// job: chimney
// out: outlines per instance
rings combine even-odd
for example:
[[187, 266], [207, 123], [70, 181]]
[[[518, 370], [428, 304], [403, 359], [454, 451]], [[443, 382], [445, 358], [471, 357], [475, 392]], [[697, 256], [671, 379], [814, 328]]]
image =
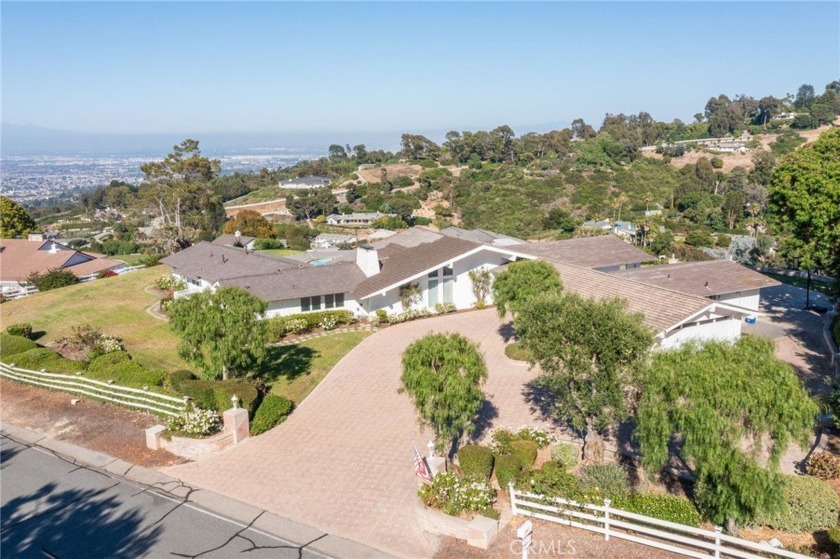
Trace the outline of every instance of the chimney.
[[55, 242], [52, 242], [49, 251], [50, 254], [57, 254], [58, 250], [57, 246]]
[[356, 252], [356, 264], [362, 271], [366, 277], [370, 277], [379, 273], [380, 269], [379, 260], [377, 251], [373, 246], [365, 244], [359, 246]]
[[241, 232], [240, 230], [236, 230], [234, 234], [235, 237], [237, 241], [241, 238]]

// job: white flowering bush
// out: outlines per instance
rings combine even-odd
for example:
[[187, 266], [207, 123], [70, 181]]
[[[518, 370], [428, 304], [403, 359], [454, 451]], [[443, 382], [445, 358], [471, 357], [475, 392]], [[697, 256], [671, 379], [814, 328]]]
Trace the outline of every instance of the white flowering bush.
[[186, 285], [184, 281], [174, 275], [167, 275], [159, 278], [156, 282], [157, 287], [163, 291], [180, 291], [186, 289]]
[[96, 349], [103, 353], [109, 353], [121, 351], [125, 350], [119, 338], [111, 335], [102, 335], [96, 343]]
[[331, 315], [326, 315], [320, 320], [319, 326], [325, 330], [331, 330], [335, 328], [337, 323], [336, 318]]
[[174, 433], [195, 437], [199, 437], [212, 434], [219, 430], [220, 426], [220, 420], [215, 410], [204, 410], [191, 405], [181, 414], [170, 419], [169, 430]]
[[286, 327], [288, 331], [294, 334], [301, 334], [307, 332], [309, 329], [309, 324], [305, 319], [301, 318], [297, 318], [295, 319], [291, 319], [286, 322]]
[[545, 430], [537, 427], [526, 425], [515, 431], [510, 428], [500, 428], [494, 429], [491, 436], [492, 440], [492, 447], [495, 454], [508, 454], [512, 453], [511, 443], [520, 440], [527, 440], [535, 442], [538, 448], [543, 448], [554, 442], [556, 438]]
[[530, 440], [536, 443], [539, 448], [543, 448], [555, 442], [556, 438], [545, 430], [543, 429], [531, 426], [522, 426], [516, 434], [520, 440]]
[[418, 493], [426, 506], [440, 509], [448, 514], [455, 516], [463, 512], [490, 513], [492, 506], [496, 499], [496, 492], [487, 482], [461, 479], [450, 473], [435, 475], [430, 485], [424, 485]]
[[420, 318], [428, 317], [432, 315], [431, 311], [427, 309], [412, 309], [405, 312], [388, 316], [388, 322], [392, 324], [396, 324]]
[[445, 314], [454, 312], [457, 310], [454, 303], [448, 302], [443, 303], [438, 303], [434, 306], [436, 314]]

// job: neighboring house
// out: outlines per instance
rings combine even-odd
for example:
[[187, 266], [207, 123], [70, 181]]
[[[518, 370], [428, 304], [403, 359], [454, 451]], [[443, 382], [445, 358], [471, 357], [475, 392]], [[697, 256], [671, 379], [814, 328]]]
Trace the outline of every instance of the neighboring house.
[[316, 188], [329, 187], [331, 183], [330, 179], [325, 177], [311, 176], [295, 178], [287, 179], [279, 182], [279, 187], [282, 189], [311, 189]]
[[708, 261], [670, 264], [616, 272], [617, 276], [729, 304], [755, 311], [759, 310], [761, 288], [779, 285], [777, 281], [735, 262], [728, 260], [712, 260]]
[[521, 245], [515, 245], [509, 248], [555, 263], [570, 263], [605, 272], [639, 268], [643, 262], [657, 260], [653, 256], [615, 236], [609, 235], [547, 242], [528, 243]]
[[523, 240], [486, 230], [480, 229], [468, 230], [453, 226], [450, 226], [440, 231], [441, 235], [459, 238], [497, 246], [508, 246], [521, 244], [525, 242]]
[[611, 220], [589, 220], [584, 222], [582, 226], [588, 229], [593, 229], [605, 231], [611, 231], [612, 227], [610, 221]]
[[618, 221], [614, 222], [612, 229], [613, 233], [621, 237], [628, 238], [634, 238], [637, 231], [637, 227], [630, 222], [624, 221]]
[[214, 244], [235, 248], [243, 248], [249, 250], [253, 250], [254, 246], [255, 238], [253, 237], [242, 235], [240, 231], [237, 231], [233, 234], [224, 234], [211, 242]]
[[[732, 303], [752, 304], [752, 299], [712, 300], [708, 297], [657, 285], [655, 280], [645, 281], [606, 272], [639, 268], [640, 264], [654, 258], [613, 235], [549, 242], [496, 245], [492, 241], [511, 238], [496, 234], [490, 236], [487, 243], [476, 240], [489, 232], [464, 230], [453, 236], [415, 227], [376, 243], [363, 245], [355, 250], [317, 251], [281, 258], [275, 258], [209, 243], [201, 243], [165, 258], [162, 262], [173, 267], [173, 272], [186, 280], [189, 287], [175, 296], [180, 297], [201, 290], [236, 285], [268, 302], [268, 317], [330, 309], [346, 309], [362, 319], [381, 310], [393, 315], [404, 311], [400, 296], [401, 288], [416, 285], [418, 294], [412, 308], [434, 310], [437, 303], [451, 303], [458, 310], [476, 306], [469, 272], [482, 269], [496, 273], [512, 262], [524, 259], [540, 259], [550, 262], [559, 272], [565, 289], [590, 297], [620, 297], [626, 299], [630, 310], [641, 312], [655, 333], [660, 346], [671, 347], [690, 339], [736, 339], [740, 336], [742, 319], [753, 314], [753, 310]], [[746, 290], [744, 281], [734, 271], [721, 277], [730, 278], [735, 287], [701, 295], [733, 293]]]
[[395, 214], [385, 214], [378, 212], [371, 213], [330, 214], [326, 220], [328, 224], [332, 225], [355, 226], [359, 227], [370, 226], [372, 222], [382, 217], [395, 217]]
[[659, 216], [663, 214], [664, 207], [660, 204], [656, 204], [654, 209], [646, 209], [644, 214], [646, 217]]
[[79, 251], [52, 240], [47, 240], [43, 234], [33, 234], [27, 239], [0, 239], [0, 287], [4, 291], [16, 291], [25, 285], [29, 276], [33, 273], [43, 274], [53, 269], [64, 269], [70, 271], [81, 279], [93, 278], [100, 273], [110, 270], [115, 271], [124, 268], [124, 263], [101, 256]]
[[370, 234], [367, 238], [368, 242], [373, 242], [386, 239], [397, 235], [397, 232], [385, 229], [377, 229]]
[[350, 245], [356, 242], [356, 236], [352, 235], [321, 233], [312, 240], [311, 244], [311, 248], [324, 250], [337, 249], [342, 245]]

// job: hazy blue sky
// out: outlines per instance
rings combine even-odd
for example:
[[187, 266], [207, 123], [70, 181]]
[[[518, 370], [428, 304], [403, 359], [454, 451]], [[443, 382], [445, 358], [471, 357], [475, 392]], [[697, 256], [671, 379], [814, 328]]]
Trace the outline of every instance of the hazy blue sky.
[[598, 126], [605, 113], [648, 111], [659, 119], [691, 119], [713, 94], [785, 95], [807, 81], [820, 93], [827, 82], [840, 78], [840, 3], [465, 3], [302, 3], [2, 3], [2, 105], [4, 122], [90, 132], [268, 132], [395, 131], [538, 124], [571, 120], [580, 116]]

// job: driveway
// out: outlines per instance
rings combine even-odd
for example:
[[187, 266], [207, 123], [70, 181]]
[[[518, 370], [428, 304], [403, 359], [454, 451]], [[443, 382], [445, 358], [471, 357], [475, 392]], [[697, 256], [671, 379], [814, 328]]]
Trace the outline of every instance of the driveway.
[[[412, 461], [411, 442], [423, 452], [431, 434], [418, 426], [415, 412], [408, 396], [397, 394], [401, 372], [400, 357], [406, 345], [430, 332], [457, 332], [481, 344], [490, 374], [484, 390], [488, 400], [483, 411], [489, 425], [514, 427], [527, 423], [542, 424], [523, 397], [523, 385], [535, 375], [526, 365], [508, 360], [504, 355], [504, 342], [499, 332], [500, 322], [493, 309], [489, 309], [422, 320], [389, 327], [369, 337], [343, 358], [286, 422], [269, 432], [199, 462], [168, 468], [164, 471], [192, 485], [206, 488], [320, 529], [404, 557], [432, 556], [432, 550], [414, 521], [412, 509], [417, 487]], [[489, 430], [485, 427], [479, 436], [486, 436]]]

